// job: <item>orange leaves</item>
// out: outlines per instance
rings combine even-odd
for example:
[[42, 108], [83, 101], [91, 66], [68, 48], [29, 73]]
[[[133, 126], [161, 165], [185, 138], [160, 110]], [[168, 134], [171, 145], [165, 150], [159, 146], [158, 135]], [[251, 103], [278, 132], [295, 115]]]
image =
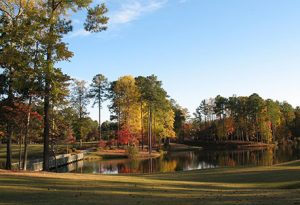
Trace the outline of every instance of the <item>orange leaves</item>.
[[5, 135], [5, 133], [1, 131], [0, 132], [0, 138], [4, 137]]
[[31, 111], [31, 106], [30, 108], [27, 104], [20, 102], [8, 103], [8, 101], [4, 101], [0, 102], [0, 119], [6, 122], [18, 124], [23, 123], [27, 120], [27, 114], [29, 113], [33, 119], [36, 119], [40, 121], [42, 120], [42, 116], [35, 111]]
[[135, 136], [127, 129], [126, 128], [121, 130], [117, 133], [118, 141], [119, 143], [123, 145], [128, 145], [126, 144], [135, 145], [137, 144], [137, 140]]
[[234, 125], [234, 121], [232, 117], [228, 117], [230, 118], [225, 119], [225, 126], [226, 132], [228, 135], [232, 135], [234, 133], [235, 129]]

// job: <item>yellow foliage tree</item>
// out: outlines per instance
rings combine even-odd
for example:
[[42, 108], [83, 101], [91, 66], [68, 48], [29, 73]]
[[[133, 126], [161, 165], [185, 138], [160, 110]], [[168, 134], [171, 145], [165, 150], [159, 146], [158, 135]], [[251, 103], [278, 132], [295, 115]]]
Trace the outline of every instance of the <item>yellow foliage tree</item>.
[[130, 76], [123, 76], [116, 81], [116, 85], [114, 87], [114, 91], [117, 97], [116, 96], [114, 104], [118, 105], [120, 114], [119, 119], [121, 127], [124, 128], [128, 129], [131, 133], [137, 136], [140, 132], [141, 126], [140, 128], [141, 121], [140, 110], [140, 106], [139, 101], [140, 93], [135, 83], [135, 81], [134, 77]]

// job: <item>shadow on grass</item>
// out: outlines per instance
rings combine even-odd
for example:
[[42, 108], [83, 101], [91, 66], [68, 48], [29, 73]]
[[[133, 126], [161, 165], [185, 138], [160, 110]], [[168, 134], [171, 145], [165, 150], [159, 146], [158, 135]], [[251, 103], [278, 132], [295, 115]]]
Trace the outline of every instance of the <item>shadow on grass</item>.
[[202, 181], [200, 182], [223, 183], [234, 183], [238, 184], [251, 183], [257, 184], [262, 183], [272, 183], [289, 182], [293, 182], [296, 180], [300, 180], [300, 168], [290, 169], [286, 168], [282, 169], [279, 167], [266, 167], [260, 168], [253, 167], [249, 168], [230, 168], [207, 170], [193, 171], [185, 172], [160, 174], [154, 175], [149, 175], [145, 177], [152, 179], [167, 180], [188, 181], [193, 182], [197, 182]]
[[[118, 176], [88, 175], [88, 177], [94, 177], [94, 179], [77, 179], [75, 174], [73, 179], [33, 177], [5, 175], [0, 175], [0, 204], [15, 204], [19, 203], [26, 204], [106, 204], [110, 205], [119, 204], [170, 204], [174, 205], [179, 204], [199, 204], [200, 202], [204, 204], [294, 204], [300, 202], [300, 198], [299, 190], [294, 190], [274, 189], [270, 190], [262, 189], [255, 189], [246, 186], [242, 188], [231, 183], [226, 178], [228, 174], [224, 174], [225, 180], [216, 180], [213, 178], [216, 174], [210, 176], [210, 180], [200, 181], [202, 177], [200, 172], [190, 172], [198, 181], [194, 181], [181, 173], [177, 178], [166, 175], [158, 177], [152, 176]], [[229, 186], [224, 188], [224, 182]], [[195, 177], [198, 173], [199, 177]]]

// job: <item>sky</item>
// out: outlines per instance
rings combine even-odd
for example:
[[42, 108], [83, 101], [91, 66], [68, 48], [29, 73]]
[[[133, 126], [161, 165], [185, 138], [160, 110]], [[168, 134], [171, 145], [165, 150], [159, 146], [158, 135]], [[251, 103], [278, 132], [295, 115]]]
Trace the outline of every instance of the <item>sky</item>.
[[[134, 0], [95, 0], [94, 4], [105, 2], [109, 10], [110, 20], [107, 31], [95, 34], [85, 32], [82, 25], [85, 18], [85, 11], [70, 15], [74, 26], [73, 32], [64, 37], [74, 55], [70, 62], [64, 62], [59, 64], [63, 71], [74, 78], [91, 82], [93, 76], [99, 73], [104, 75], [111, 81], [117, 80], [120, 76], [127, 75], [138, 76], [157, 75], [170, 97], [174, 99], [183, 107], [187, 108], [192, 114], [203, 99], [220, 95], [227, 97], [234, 95], [248, 96], [256, 92], [264, 98], [270, 98], [281, 101], [287, 101], [294, 106], [300, 105], [300, 0], [294, 0]], [[98, 115], [97, 109], [89, 107], [89, 111], [92, 118], [96, 120]], [[108, 121], [109, 115], [106, 102], [103, 109], [103, 119]]]

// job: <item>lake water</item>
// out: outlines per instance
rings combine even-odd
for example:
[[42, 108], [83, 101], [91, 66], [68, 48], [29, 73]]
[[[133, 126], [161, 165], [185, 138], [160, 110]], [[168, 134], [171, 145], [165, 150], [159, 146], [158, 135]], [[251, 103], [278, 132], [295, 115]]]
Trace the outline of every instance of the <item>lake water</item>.
[[224, 150], [220, 151], [206, 150], [175, 152], [167, 154], [159, 158], [155, 158], [139, 160], [131, 160], [127, 159], [100, 161], [82, 161], [59, 168], [58, 172], [89, 173], [98, 174], [96, 173], [107, 174], [115, 174], [138, 173], [147, 173], [168, 172], [192, 170], [214, 168], [218, 167], [249, 166], [268, 166], [293, 160], [300, 159], [300, 149], [293, 146], [285, 146], [280, 148], [272, 149], [248, 150]]

